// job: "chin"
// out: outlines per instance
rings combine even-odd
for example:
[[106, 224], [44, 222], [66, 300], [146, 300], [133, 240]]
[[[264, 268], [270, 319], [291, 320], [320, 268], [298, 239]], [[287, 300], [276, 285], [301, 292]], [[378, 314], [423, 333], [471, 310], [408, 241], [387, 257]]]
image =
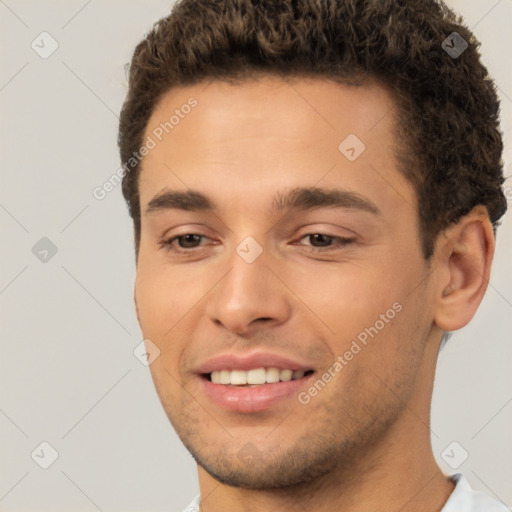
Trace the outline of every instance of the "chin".
[[268, 452], [262, 453], [250, 442], [244, 444], [236, 453], [231, 452], [227, 449], [212, 451], [211, 448], [202, 450], [192, 446], [186, 446], [198, 465], [216, 480], [226, 485], [239, 488], [259, 490], [293, 487], [310, 483], [333, 471], [338, 462], [331, 449], [321, 449], [317, 446], [308, 448], [306, 443], [297, 443], [296, 447], [283, 450], [276, 446], [268, 448]]

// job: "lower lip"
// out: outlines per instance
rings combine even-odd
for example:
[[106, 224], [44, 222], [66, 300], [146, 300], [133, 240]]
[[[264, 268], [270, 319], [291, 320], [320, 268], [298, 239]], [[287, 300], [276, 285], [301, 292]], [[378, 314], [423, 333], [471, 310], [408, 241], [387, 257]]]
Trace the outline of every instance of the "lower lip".
[[244, 413], [252, 413], [266, 410], [292, 397], [297, 397], [299, 389], [304, 386], [305, 382], [310, 379], [313, 373], [299, 379], [285, 382], [272, 383], [254, 387], [241, 387], [218, 384], [215, 384], [205, 378], [200, 378], [205, 393], [210, 400], [218, 406], [226, 410]]

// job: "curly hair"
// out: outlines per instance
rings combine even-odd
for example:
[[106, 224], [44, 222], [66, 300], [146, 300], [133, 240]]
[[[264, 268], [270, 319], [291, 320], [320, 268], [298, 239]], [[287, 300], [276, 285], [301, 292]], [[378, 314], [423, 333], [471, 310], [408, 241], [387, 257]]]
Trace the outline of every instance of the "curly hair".
[[[507, 205], [503, 190], [502, 136], [499, 126], [499, 102], [495, 86], [481, 60], [478, 41], [458, 16], [438, 0], [181, 0], [176, 3], [168, 16], [158, 21], [135, 49], [129, 68], [128, 92], [121, 111], [118, 140], [124, 172], [122, 188], [134, 224], [136, 252], [140, 241], [140, 209], [138, 189], [139, 162], [128, 166], [131, 156], [141, 147], [148, 122], [160, 98], [172, 88], [211, 79], [236, 83], [262, 75], [277, 75], [283, 77], [317, 77], [352, 84], [373, 80], [385, 87], [393, 96], [397, 109], [395, 134], [398, 169], [413, 185], [417, 196], [419, 225], [423, 254], [427, 260], [432, 256], [438, 235], [478, 205], [485, 205], [495, 233]], [[454, 36], [467, 47], [460, 55], [449, 54], [455, 43]]]

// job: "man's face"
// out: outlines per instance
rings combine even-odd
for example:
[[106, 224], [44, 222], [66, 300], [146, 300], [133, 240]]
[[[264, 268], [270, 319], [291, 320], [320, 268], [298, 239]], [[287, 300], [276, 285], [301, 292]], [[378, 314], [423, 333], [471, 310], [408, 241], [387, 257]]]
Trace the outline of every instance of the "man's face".
[[[261, 488], [300, 483], [339, 468], [349, 469], [372, 450], [404, 432], [412, 410], [418, 409], [430, 382], [432, 357], [425, 363], [433, 316], [429, 269], [422, 256], [417, 223], [417, 203], [412, 186], [398, 171], [394, 155], [392, 99], [378, 86], [351, 87], [320, 80], [285, 81], [269, 77], [235, 86], [216, 81], [170, 90], [151, 116], [146, 133], [158, 143], [143, 160], [139, 184], [141, 204], [141, 234], [135, 296], [142, 333], [162, 351], [150, 368], [160, 400], [172, 424], [201, 467], [227, 484]], [[181, 209], [167, 193], [193, 191], [206, 195], [213, 208]], [[316, 187], [326, 192], [340, 191], [339, 202], [323, 204], [321, 194], [307, 194]], [[300, 187], [305, 189], [291, 210], [282, 198]], [[168, 121], [178, 108], [181, 118], [167, 134], [157, 127]], [[191, 96], [197, 100], [196, 107], [181, 109]]]

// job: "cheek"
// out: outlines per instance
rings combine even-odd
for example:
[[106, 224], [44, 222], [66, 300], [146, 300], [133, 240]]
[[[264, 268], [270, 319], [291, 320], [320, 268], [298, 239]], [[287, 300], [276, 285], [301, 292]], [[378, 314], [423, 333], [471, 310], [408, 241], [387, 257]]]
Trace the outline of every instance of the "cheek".
[[180, 362], [188, 348], [194, 331], [204, 319], [204, 309], [209, 293], [226, 271], [221, 268], [207, 268], [203, 265], [171, 265], [160, 257], [154, 255], [141, 259], [138, 264], [135, 286], [135, 297], [140, 325], [144, 338], [149, 338], [160, 348], [160, 356], [151, 366], [152, 372], [157, 370], [159, 362], [178, 376]]
[[429, 292], [427, 286], [415, 284], [416, 290], [408, 280], [399, 281], [397, 276], [398, 283], [390, 284], [390, 290], [377, 302], [378, 306], [371, 309], [372, 315], [364, 315], [366, 324], [362, 324], [357, 334], [353, 338], [361, 348], [356, 364], [359, 379], [367, 385], [374, 395], [389, 399], [393, 396], [398, 397], [402, 403], [408, 403], [423, 363], [424, 353], [432, 324], [432, 319], [428, 311]]
[[392, 307], [396, 303], [400, 303], [404, 298], [404, 290], [407, 289], [405, 276], [395, 269], [383, 264], [372, 265], [367, 262], [348, 262], [341, 264], [324, 264], [316, 263], [308, 266], [307, 272], [294, 272], [291, 267], [286, 280], [305, 306], [298, 303], [298, 307], [310, 310], [338, 338], [345, 340], [351, 339], [377, 322], [380, 328], [382, 321], [379, 315], [384, 315], [384, 320], [391, 320], [396, 317], [398, 306]]
[[152, 341], [160, 351], [159, 357], [154, 360], [149, 367], [156, 390], [166, 412], [174, 410], [172, 404], [177, 404], [182, 398], [180, 391], [180, 383], [183, 379], [180, 375], [180, 364], [188, 339], [187, 334], [184, 330], [186, 326], [186, 313], [195, 302], [192, 290], [182, 288], [183, 283], [176, 278], [176, 272], [162, 266], [154, 265], [138, 265], [135, 286], [135, 298], [137, 306], [139, 322], [143, 337]]
[[182, 268], [159, 262], [155, 257], [154, 261], [138, 265], [135, 286], [135, 294], [141, 327], [145, 333], [151, 333], [160, 337], [164, 336], [193, 305], [198, 302], [198, 294], [200, 290], [200, 280], [197, 276]]
[[160, 351], [160, 357], [150, 366], [153, 373], [162, 363], [174, 372], [177, 366], [177, 360], [182, 350], [180, 343], [184, 345], [187, 340], [180, 333], [181, 323], [180, 321], [197, 301], [193, 289], [185, 286], [183, 281], [178, 279], [176, 275], [170, 268], [157, 265], [138, 265], [135, 286], [135, 298], [137, 306], [139, 322], [144, 337], [156, 344]]
[[409, 250], [408, 258], [398, 254], [382, 254], [381, 258], [372, 262], [354, 262], [341, 265], [318, 265], [310, 272], [302, 274], [299, 280], [295, 281], [296, 293], [329, 329], [330, 350], [334, 357], [345, 356], [355, 373], [358, 367], [366, 374], [369, 367], [378, 375], [382, 375], [385, 380], [393, 381], [393, 376], [413, 372], [418, 363], [425, 338], [428, 334], [432, 320], [427, 312], [429, 298], [428, 291], [422, 283], [427, 275], [421, 259], [414, 257]]

